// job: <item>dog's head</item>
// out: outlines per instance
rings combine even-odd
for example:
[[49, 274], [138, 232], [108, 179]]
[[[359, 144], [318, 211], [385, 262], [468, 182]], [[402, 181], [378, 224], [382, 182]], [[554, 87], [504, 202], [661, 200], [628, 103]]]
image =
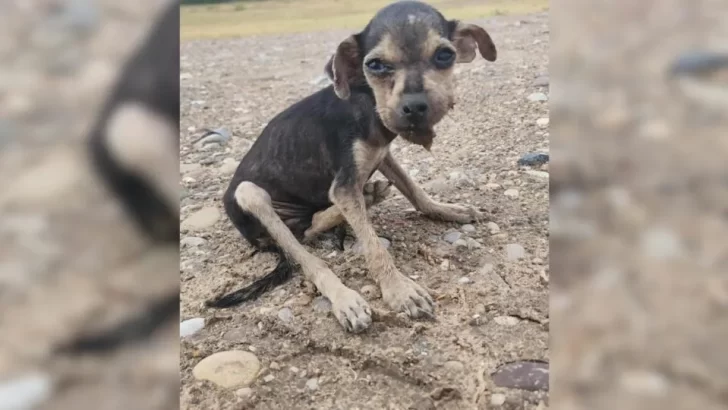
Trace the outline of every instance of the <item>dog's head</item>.
[[492, 62], [496, 60], [496, 48], [488, 33], [479, 26], [446, 19], [434, 8], [426, 4], [414, 1], [401, 1], [388, 6], [378, 12], [362, 32], [351, 36], [341, 43], [327, 65], [326, 70], [333, 82], [335, 92], [341, 99], [349, 99], [352, 87], [368, 85], [374, 93], [378, 114], [386, 128], [412, 142], [429, 148], [434, 137], [433, 128], [454, 105], [453, 66], [457, 63], [471, 62], [476, 57], [476, 48], [484, 59]]

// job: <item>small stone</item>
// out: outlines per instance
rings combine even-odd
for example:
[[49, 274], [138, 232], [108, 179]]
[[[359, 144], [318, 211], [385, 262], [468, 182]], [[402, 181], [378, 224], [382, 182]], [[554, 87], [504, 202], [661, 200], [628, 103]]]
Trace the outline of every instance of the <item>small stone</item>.
[[519, 196], [519, 191], [516, 189], [512, 188], [507, 190], [504, 192], [504, 195], [510, 198], [518, 198]]
[[449, 362], [445, 362], [443, 367], [447, 370], [449, 371], [456, 372], [463, 372], [464, 370], [464, 365], [462, 362], [456, 361], [447, 361]]
[[281, 367], [280, 366], [277, 362], [271, 362], [269, 366], [270, 369], [273, 370], [280, 370]]
[[543, 117], [545, 118], [541, 118], [537, 119], [536, 124], [539, 126], [548, 126], [550, 122], [549, 118], [547, 117]]
[[535, 170], [528, 170], [524, 173], [533, 179], [540, 180], [549, 180], [549, 173], [547, 172]]
[[544, 87], [549, 86], [550, 80], [549, 76], [540, 76], [535, 79], [533, 83], [534, 86], [539, 87]]
[[468, 249], [482, 249], [483, 247], [483, 245], [479, 242], [476, 240], [471, 238], [467, 238], [467, 245]]
[[186, 80], [194, 78], [192, 77], [194, 76], [190, 73], [180, 73], [180, 80]]
[[327, 313], [332, 310], [332, 306], [331, 302], [327, 297], [323, 296], [317, 296], [313, 301], [313, 310], [318, 313]]
[[182, 222], [182, 227], [192, 230], [202, 230], [213, 226], [220, 218], [220, 212], [214, 207], [205, 207], [195, 212]]
[[311, 303], [312, 302], [312, 298], [305, 294], [303, 294], [296, 297], [290, 299], [285, 302], [284, 303], [284, 307], [299, 306], [305, 306]]
[[306, 381], [306, 388], [311, 391], [315, 391], [318, 390], [319, 385], [319, 381], [318, 378], [312, 378]]
[[7, 380], [0, 381], [0, 409], [7, 410], [28, 410], [37, 408], [42, 403], [48, 400], [51, 396], [53, 392], [53, 382], [49, 375], [38, 373], [33, 373], [14, 378]]
[[466, 224], [462, 226], [461, 229], [464, 233], [472, 233], [476, 231], [476, 227], [471, 224]]
[[549, 162], [549, 154], [543, 153], [527, 153], [520, 158], [517, 162], [519, 166], [537, 166], [545, 164]]
[[371, 285], [366, 285], [361, 288], [361, 293], [367, 300], [371, 300], [375, 299], [379, 297], [379, 289], [377, 286]]
[[443, 271], [448, 271], [450, 267], [450, 262], [448, 259], [444, 259], [441, 263], [440, 265], [440, 269]]
[[258, 359], [254, 354], [243, 351], [226, 351], [219, 352], [207, 357], [198, 363], [193, 369], [193, 375], [198, 380], [206, 380], [224, 388], [232, 389], [246, 386], [253, 382], [257, 377], [260, 370], [260, 363]]
[[464, 276], [466, 277], [461, 277], [458, 281], [459, 284], [467, 284], [472, 283], [472, 279], [468, 278], [470, 277]]
[[493, 321], [499, 325], [511, 327], [516, 325], [521, 321], [517, 318], [512, 316], [498, 316], [493, 319]]
[[457, 248], [467, 248], [468, 246], [468, 242], [464, 239], [459, 239], [453, 243], [453, 247], [454, 246]]
[[233, 159], [230, 158], [226, 158], [223, 162], [221, 166], [219, 167], [219, 171], [220, 173], [225, 175], [232, 174], [236, 171], [239, 165], [238, 162]]
[[501, 185], [496, 183], [487, 183], [484, 187], [484, 189], [489, 191], [493, 191], [497, 190], [501, 188]]
[[549, 364], [544, 362], [534, 361], [518, 361], [516, 362], [508, 363], [502, 366], [491, 375], [493, 381], [496, 386], [510, 388], [514, 388], [531, 391], [541, 390], [545, 391], [549, 391]]
[[285, 307], [280, 310], [279, 309], [278, 315], [277, 315], [280, 320], [286, 323], [288, 323], [292, 321], [294, 317], [292, 312], [290, 308]]
[[247, 398], [251, 397], [253, 393], [252, 389], [248, 387], [245, 387], [240, 389], [236, 390], [235, 395], [240, 398]]
[[683, 253], [683, 245], [679, 237], [670, 229], [663, 227], [652, 227], [642, 234], [641, 245], [643, 253], [650, 258], [658, 260], [667, 260], [680, 257]]
[[548, 96], [545, 94], [540, 92], [536, 92], [531, 94], [526, 98], [530, 101], [533, 102], [543, 102], [548, 100]]
[[453, 244], [457, 241], [462, 237], [462, 233], [457, 231], [453, 231], [448, 233], [444, 235], [443, 239], [447, 242], [451, 244]]
[[296, 374], [300, 371], [299, 370], [297, 367], [293, 366], [291, 366], [290, 368], [289, 366], [289, 371], [290, 371], [295, 374]]
[[506, 254], [506, 258], [511, 261], [518, 260], [525, 257], [526, 253], [524, 247], [519, 244], [509, 244], [505, 246]]
[[491, 235], [495, 234], [500, 233], [500, 228], [498, 224], [494, 222], [488, 222], [486, 225]]
[[429, 189], [432, 193], [439, 194], [447, 192], [451, 189], [451, 184], [444, 178], [438, 178], [431, 181], [424, 186]]
[[491, 396], [490, 403], [493, 406], [497, 407], [501, 406], [505, 403], [506, 399], [505, 395], [500, 393], [496, 393]]
[[275, 376], [271, 374], [264, 376], [263, 380], [265, 383], [269, 383], [273, 381], [275, 378]]
[[491, 263], [487, 263], [481, 267], [478, 272], [482, 275], [488, 275], [494, 271], [495, 266]]
[[207, 242], [204, 238], [196, 237], [184, 237], [180, 242], [180, 243], [183, 247], [190, 248], [198, 247], [203, 245]]
[[198, 332], [204, 328], [205, 322], [204, 318], [195, 318], [189, 319], [184, 321], [180, 323], [180, 337], [184, 338], [192, 335]]

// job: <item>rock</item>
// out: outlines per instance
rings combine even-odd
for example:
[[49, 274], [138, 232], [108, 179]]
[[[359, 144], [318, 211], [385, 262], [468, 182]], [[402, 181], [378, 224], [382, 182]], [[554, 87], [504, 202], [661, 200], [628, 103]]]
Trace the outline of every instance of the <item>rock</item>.
[[549, 154], [543, 153], [527, 153], [520, 158], [517, 162], [521, 166], [536, 166], [545, 164], [549, 162]]
[[549, 391], [549, 364], [544, 362], [536, 361], [518, 361], [516, 362], [508, 363], [502, 366], [491, 375], [493, 381], [496, 386], [510, 388], [514, 388], [531, 391], [541, 390], [545, 391]]
[[452, 245], [456, 247], [457, 248], [468, 248], [468, 241], [464, 239], [459, 239], [452, 244]]
[[368, 300], [372, 300], [377, 298], [380, 296], [379, 293], [379, 289], [377, 286], [371, 285], [366, 285], [361, 288], [361, 293], [364, 298]]
[[489, 222], [485, 225], [488, 229], [490, 234], [495, 234], [500, 233], [500, 228], [498, 224], [494, 222]]
[[501, 188], [501, 185], [496, 183], [486, 183], [488, 184], [484, 185], [484, 189], [488, 191], [493, 191], [497, 190]]
[[498, 316], [493, 319], [493, 321], [499, 325], [511, 327], [516, 325], [521, 321], [517, 318], [512, 316]]
[[537, 87], [548, 87], [550, 82], [550, 80], [549, 76], [545, 75], [537, 77], [532, 84]]
[[275, 378], [275, 376], [271, 374], [264, 376], [263, 381], [263, 382], [268, 383], [272, 382]]
[[198, 332], [204, 328], [205, 322], [204, 318], [195, 318], [189, 319], [184, 321], [180, 323], [180, 337], [184, 338], [192, 335]]
[[459, 284], [468, 284], [472, 283], [472, 281], [469, 277], [465, 276], [466, 277], [461, 277], [458, 281]]
[[[363, 246], [360, 241], [356, 241], [358, 242], [355, 242], [351, 249], [354, 253], [359, 254], [363, 254]], [[388, 249], [391, 247], [391, 243], [388, 239], [380, 237], [379, 236], [380, 243], [386, 248], [384, 249]]]
[[718, 72], [728, 66], [728, 54], [720, 52], [697, 50], [691, 50], [678, 55], [669, 68], [670, 75], [685, 76], [704, 76], [712, 72]]
[[42, 373], [30, 373], [19, 377], [8, 379], [3, 379], [0, 383], [0, 410], [29, 410], [37, 408], [51, 397], [54, 389], [53, 382], [49, 375]]
[[212, 226], [219, 220], [221, 216], [219, 211], [214, 207], [205, 207], [192, 214], [182, 222], [182, 228], [186, 228], [192, 230], [203, 230]]
[[466, 243], [468, 249], [479, 249], [483, 248], [483, 245], [476, 240], [471, 238], [467, 238]]
[[99, 10], [95, 2], [88, 0], [73, 0], [60, 3], [61, 8], [56, 16], [57, 23], [79, 33], [87, 34], [91, 32], [97, 27], [100, 20], [100, 15]]
[[222, 128], [215, 129], [205, 129], [205, 133], [194, 143], [200, 146], [204, 146], [210, 144], [216, 143], [217, 144], [224, 144], [230, 139], [232, 134], [226, 129]]
[[533, 179], [540, 180], [544, 180], [548, 181], [550, 176], [548, 172], [533, 170], [528, 170], [524, 173]]
[[250, 387], [245, 387], [240, 389], [236, 390], [235, 395], [240, 398], [248, 398], [252, 396], [253, 395], [253, 391]]
[[281, 367], [280, 366], [277, 362], [271, 362], [269, 366], [270, 369], [273, 370], [280, 370]]
[[519, 196], [519, 191], [516, 189], [512, 188], [507, 190], [504, 192], [504, 195], [510, 198], [518, 198]]
[[284, 307], [299, 306], [305, 306], [311, 303], [312, 299], [309, 295], [303, 294], [296, 297], [290, 299], [285, 302], [284, 303]]
[[505, 246], [506, 254], [506, 258], [510, 261], [515, 261], [525, 257], [526, 253], [524, 247], [519, 244], [509, 244]]
[[253, 353], [242, 351], [226, 351], [213, 354], [200, 361], [193, 369], [193, 375], [198, 380], [206, 380], [227, 389], [233, 389], [247, 386], [253, 382], [258, 376], [260, 369], [260, 363], [257, 357]]
[[549, 125], [550, 121], [548, 117], [543, 117], [545, 118], [541, 118], [537, 119], [536, 123], [539, 127], [540, 126], [544, 127]]
[[438, 178], [429, 182], [425, 186], [431, 193], [436, 194], [440, 194], [448, 192], [451, 188], [451, 184], [444, 178]]
[[280, 310], [279, 309], [278, 315], [277, 315], [280, 320], [286, 323], [288, 323], [292, 321], [294, 317], [292, 312], [290, 308], [286, 307], [285, 307]]
[[528, 100], [532, 102], [543, 102], [548, 100], [548, 98], [546, 94], [539, 92], [538, 92], [530, 94], [527, 98]]
[[464, 370], [464, 365], [462, 362], [456, 361], [446, 361], [443, 366], [446, 370], [454, 372], [463, 372]]
[[218, 169], [220, 173], [226, 175], [233, 174], [237, 169], [239, 165], [238, 162], [233, 159], [229, 158], [226, 158]]
[[497, 407], [502, 406], [505, 402], [507, 397], [503, 394], [497, 393], [492, 395], [491, 394], [490, 403], [492, 406]]
[[190, 73], [180, 73], [180, 80], [188, 80], [193, 78], [193, 75]]
[[308, 380], [307, 379], [306, 385], [305, 383], [307, 389], [311, 391], [315, 391], [318, 390], [319, 385], [319, 381], [318, 378], [312, 378]]
[[654, 227], [647, 230], [642, 234], [641, 243], [643, 254], [652, 259], [659, 260], [666, 260], [678, 258], [683, 254], [683, 245], [681, 239], [670, 229], [663, 227]]
[[444, 235], [443, 238], [447, 243], [453, 244], [457, 241], [462, 237], [462, 233], [457, 231], [453, 231]]
[[478, 272], [483, 275], [488, 275], [494, 271], [495, 266], [491, 263], [486, 263], [480, 268]]
[[476, 231], [476, 227], [471, 224], [466, 224], [462, 226], [461, 229], [464, 233], [472, 233]]
[[323, 296], [317, 296], [313, 301], [313, 310], [318, 313], [329, 313], [332, 309], [332, 303], [327, 297]]
[[180, 243], [183, 247], [190, 248], [197, 247], [205, 244], [206, 242], [207, 241], [203, 238], [197, 237], [184, 237], [180, 242]]

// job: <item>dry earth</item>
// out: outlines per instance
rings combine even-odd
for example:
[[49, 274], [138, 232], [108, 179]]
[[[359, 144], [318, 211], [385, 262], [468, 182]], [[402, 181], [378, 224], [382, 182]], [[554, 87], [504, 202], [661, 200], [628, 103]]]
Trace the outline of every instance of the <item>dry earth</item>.
[[[275, 262], [271, 255], [249, 256], [252, 250], [224, 215], [220, 199], [237, 164], [268, 120], [287, 106], [324, 85], [320, 78], [325, 60], [348, 31], [236, 39], [195, 41], [182, 44], [182, 101], [181, 172], [183, 181], [181, 259], [182, 319], [205, 318], [206, 328], [183, 340], [181, 351], [181, 404], [183, 409], [316, 409], [495, 408], [490, 401], [509, 409], [545, 408], [545, 393], [495, 387], [490, 375], [503, 364], [522, 359], [549, 360], [548, 263], [548, 168], [528, 170], [517, 165], [518, 158], [529, 152], [548, 151], [549, 137], [547, 125], [548, 103], [528, 100], [532, 93], [548, 93], [543, 77], [547, 72], [549, 34], [548, 13], [523, 16], [503, 16], [481, 21], [499, 46], [499, 60], [493, 64], [481, 60], [459, 68], [458, 106], [440, 125], [432, 154], [397, 140], [392, 151], [417, 182], [439, 200], [466, 203], [488, 209], [491, 222], [467, 226], [431, 221], [415, 213], [401, 195], [397, 193], [370, 212], [378, 234], [391, 240], [391, 250], [401, 271], [431, 289], [438, 302], [436, 322], [416, 322], [387, 313], [360, 256], [349, 247], [342, 254], [324, 240], [310, 251], [326, 260], [347, 286], [362, 292], [380, 314], [368, 331], [360, 335], [346, 334], [328, 311], [325, 302], [300, 275], [254, 302], [224, 311], [206, 310], [202, 302], [218, 293], [240, 287], [272, 268]], [[194, 366], [210, 354], [230, 350], [252, 351], [262, 363], [262, 371], [248, 389], [224, 389], [193, 377]], [[229, 129], [234, 136], [225, 144], [192, 145], [204, 127]], [[461, 232], [463, 241], [452, 245], [443, 239], [450, 232]], [[519, 259], [519, 245], [526, 252]]]

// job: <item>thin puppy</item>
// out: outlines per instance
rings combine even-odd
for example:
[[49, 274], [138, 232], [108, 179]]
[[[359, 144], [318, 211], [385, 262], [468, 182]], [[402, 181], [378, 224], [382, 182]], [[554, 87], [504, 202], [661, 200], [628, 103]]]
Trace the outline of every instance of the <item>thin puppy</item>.
[[[122, 75], [100, 114], [90, 138], [90, 158], [101, 179], [120, 202], [142, 233], [156, 245], [173, 246], [179, 242], [179, 78], [179, 1], [173, 1], [156, 23], [143, 44], [122, 70]], [[137, 316], [129, 318], [115, 327], [98, 334], [83, 335], [59, 348], [59, 352], [70, 353], [104, 352], [150, 336], [159, 327], [179, 316], [179, 289], [155, 301]]]
[[435, 137], [434, 127], [454, 105], [454, 63], [473, 61], [477, 51], [488, 61], [496, 61], [496, 49], [488, 33], [481, 27], [445, 18], [431, 6], [416, 1], [399, 1], [379, 11], [363, 31], [341, 42], [326, 69], [334, 84], [293, 105], [272, 119], [242, 160], [224, 197], [225, 211], [246, 240], [259, 249], [273, 249], [279, 254], [280, 262], [274, 270], [248, 287], [208, 303], [211, 307], [227, 307], [256, 297], [291, 277], [293, 261], [300, 266], [304, 274], [332, 303], [334, 315], [346, 330], [358, 333], [371, 324], [371, 309], [358, 293], [346, 287], [324, 262], [307, 251], [300, 242], [345, 220], [362, 243], [369, 272], [381, 287], [383, 299], [392, 310], [405, 312], [413, 318], [433, 315], [434, 301], [423, 288], [399, 272], [392, 257], [381, 244], [367, 214], [365, 192], [377, 191], [367, 182], [377, 169], [388, 178], [419, 211], [432, 218], [463, 223], [476, 221], [483, 216], [473, 208], [435, 202], [408, 177], [389, 152], [389, 145], [397, 135], [429, 149]]

